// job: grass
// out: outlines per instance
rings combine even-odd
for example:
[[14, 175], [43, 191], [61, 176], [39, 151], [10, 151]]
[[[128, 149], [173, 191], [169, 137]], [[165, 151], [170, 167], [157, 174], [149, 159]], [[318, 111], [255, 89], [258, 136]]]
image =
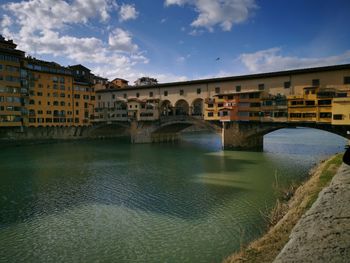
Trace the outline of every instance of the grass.
[[261, 212], [269, 228], [268, 232], [259, 239], [240, 249], [240, 251], [225, 259], [223, 263], [259, 263], [272, 262], [276, 257], [288, 241], [290, 233], [303, 214], [310, 208], [317, 198], [320, 191], [329, 184], [342, 162], [342, 153], [334, 156], [330, 159], [321, 163], [310, 172], [310, 177], [307, 181], [297, 188], [294, 183], [288, 188], [280, 187], [278, 183], [278, 177], [275, 175], [275, 183], [274, 187], [277, 193], [278, 198], [274, 207], [270, 212]]

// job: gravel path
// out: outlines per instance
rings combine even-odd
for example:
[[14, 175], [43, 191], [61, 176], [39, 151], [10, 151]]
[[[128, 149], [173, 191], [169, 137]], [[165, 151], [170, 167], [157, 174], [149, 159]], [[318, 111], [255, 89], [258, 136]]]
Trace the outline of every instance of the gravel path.
[[327, 263], [332, 262], [350, 263], [350, 166], [343, 163], [332, 180], [331, 184], [320, 193], [317, 200], [307, 212], [299, 221], [292, 231], [289, 242], [285, 246], [273, 263], [292, 262], [323, 262]]

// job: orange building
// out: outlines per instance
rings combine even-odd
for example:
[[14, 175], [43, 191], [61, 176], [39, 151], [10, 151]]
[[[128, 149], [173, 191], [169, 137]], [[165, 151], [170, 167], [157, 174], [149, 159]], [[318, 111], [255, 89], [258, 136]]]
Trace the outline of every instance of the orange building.
[[91, 125], [91, 123], [94, 117], [95, 97], [95, 91], [93, 85], [93, 75], [91, 74], [89, 69], [79, 64], [80, 65], [69, 66], [69, 68], [72, 72], [73, 78], [73, 118], [75, 126], [87, 126]]
[[27, 72], [21, 70], [21, 65], [23, 61], [25, 54], [24, 52], [16, 49], [17, 45], [11, 40], [5, 40], [0, 34], [0, 127], [17, 127], [25, 125], [27, 121], [27, 116], [25, 106], [27, 90], [26, 83], [21, 79], [26, 77], [25, 74]]
[[28, 76], [29, 88], [29, 99], [27, 107], [29, 117], [28, 122], [28, 126], [35, 127], [62, 126], [71, 126], [73, 123], [72, 87], [73, 80], [72, 75], [70, 70], [56, 63], [39, 60], [30, 57], [26, 59], [26, 67]]

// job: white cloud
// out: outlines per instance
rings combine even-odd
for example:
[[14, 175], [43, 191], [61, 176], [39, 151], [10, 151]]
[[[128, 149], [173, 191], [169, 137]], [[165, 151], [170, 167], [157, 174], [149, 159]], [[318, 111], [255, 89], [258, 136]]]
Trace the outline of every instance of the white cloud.
[[3, 16], [0, 23], [1, 27], [1, 28], [5, 28], [10, 26], [12, 24], [12, 20], [9, 16], [5, 14], [4, 16], [3, 14]]
[[112, 49], [118, 51], [131, 52], [135, 52], [139, 49], [137, 45], [132, 43], [132, 38], [131, 34], [127, 31], [125, 31], [120, 28], [116, 28], [116, 29], [112, 31], [109, 35], [108, 43], [111, 48]]
[[184, 63], [186, 60], [186, 58], [182, 56], [178, 57], [176, 59], [177, 64], [178, 63]]
[[34, 31], [35, 29], [39, 30], [46, 29], [55, 29], [62, 28], [64, 25], [69, 24], [86, 23], [91, 18], [96, 18], [102, 21], [108, 20], [110, 16], [108, 13], [116, 7], [116, 2], [113, 0], [74, 0], [70, 3], [63, 0], [28, 0], [30, 1], [13, 2], [3, 5], [4, 9], [13, 13], [20, 25], [28, 30]]
[[123, 21], [134, 19], [136, 19], [138, 17], [139, 13], [136, 9], [134, 5], [124, 4], [123, 3], [119, 11], [120, 19], [118, 20]]
[[[107, 41], [91, 36], [83, 37], [79, 37], [74, 34], [67, 34], [67, 28], [75, 29], [76, 25], [83, 29], [84, 34], [88, 34], [91, 29], [91, 22], [103, 27], [107, 28], [107, 22], [113, 12], [117, 10], [117, 3], [113, 0], [28, 0], [30, 1], [12, 2], [3, 5], [2, 7], [6, 13], [0, 21], [1, 25], [1, 32], [4, 36], [14, 40], [18, 44], [18, 48], [33, 56], [42, 56], [49, 55], [59, 58], [68, 64], [83, 63], [101, 76], [116, 77], [124, 77], [136, 75], [137, 70], [133, 69], [138, 65], [143, 64], [147, 64], [149, 61], [144, 51], [140, 51], [137, 45], [133, 42], [131, 33], [127, 32], [120, 28], [108, 28], [109, 36]], [[113, 72], [119, 75], [106, 75], [105, 72]]]
[[165, 5], [168, 6], [173, 5], [177, 5], [181, 6], [188, 5], [193, 6], [195, 10], [198, 14], [198, 16], [191, 24], [192, 27], [206, 27], [209, 31], [213, 31], [215, 26], [219, 25], [223, 31], [230, 31], [233, 25], [241, 23], [247, 20], [253, 10], [255, 10], [257, 7], [255, 0], [165, 0]]
[[341, 64], [346, 63], [350, 63], [350, 50], [338, 55], [325, 57], [311, 58], [302, 58], [298, 57], [286, 56], [281, 55], [281, 48], [275, 47], [273, 48], [259, 51], [252, 53], [245, 53], [239, 56], [238, 60], [243, 63], [246, 68], [252, 73], [264, 72], [285, 70], [290, 69], [302, 68], [323, 66]]

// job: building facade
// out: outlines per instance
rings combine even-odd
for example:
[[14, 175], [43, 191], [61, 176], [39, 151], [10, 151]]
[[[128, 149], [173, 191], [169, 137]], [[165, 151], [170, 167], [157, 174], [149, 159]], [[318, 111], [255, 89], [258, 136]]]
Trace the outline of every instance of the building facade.
[[325, 123], [339, 125], [346, 123], [350, 125], [348, 112], [349, 102], [345, 98], [349, 97], [350, 85], [350, 64], [342, 65], [267, 73], [250, 75], [170, 83], [128, 87], [111, 90], [99, 90], [97, 103], [101, 108], [113, 105], [114, 101], [122, 101], [126, 104], [130, 101], [146, 101], [150, 99], [155, 99], [159, 101], [158, 105], [159, 117], [165, 116], [186, 115], [210, 121], [243, 121], [266, 122], [306, 122]]
[[29, 101], [27, 106], [28, 116], [28, 127], [34, 127], [67, 126], [73, 125], [73, 109], [72, 90], [73, 78], [70, 70], [53, 62], [48, 62], [31, 58], [27, 58], [25, 68], [27, 72], [27, 76], [29, 89], [28, 95]]
[[19, 127], [24, 125], [28, 122], [28, 117], [26, 107], [28, 90], [27, 89], [26, 74], [25, 70], [21, 70], [25, 56], [24, 52], [16, 49], [17, 45], [11, 40], [5, 40], [0, 34], [0, 127]]

